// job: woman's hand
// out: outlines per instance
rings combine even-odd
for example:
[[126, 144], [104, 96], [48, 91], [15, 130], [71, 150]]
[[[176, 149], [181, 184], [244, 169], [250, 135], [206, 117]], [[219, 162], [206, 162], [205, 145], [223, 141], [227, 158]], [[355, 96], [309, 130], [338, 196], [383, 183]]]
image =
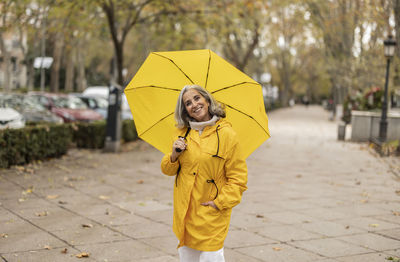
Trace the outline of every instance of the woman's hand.
[[[173, 144], [171, 158], [171, 162], [175, 162], [178, 158], [183, 152], [186, 148], [187, 144], [185, 142], [184, 138], [181, 137], [177, 139]], [[180, 149], [180, 152], [176, 152], [178, 151], [175, 149]]]
[[219, 209], [215, 204], [214, 201], [207, 201], [209, 202], [201, 203], [201, 205], [206, 206], [210, 206], [216, 209], [216, 210], [220, 210]]

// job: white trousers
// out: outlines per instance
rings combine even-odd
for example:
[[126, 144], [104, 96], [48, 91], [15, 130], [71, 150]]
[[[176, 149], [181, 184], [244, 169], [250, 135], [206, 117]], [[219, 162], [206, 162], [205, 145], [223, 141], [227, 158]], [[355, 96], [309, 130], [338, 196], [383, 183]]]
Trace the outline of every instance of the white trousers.
[[178, 248], [179, 258], [180, 256], [180, 262], [225, 262], [224, 255], [224, 251], [222, 247], [220, 250], [214, 251], [201, 251], [195, 250], [186, 246], [181, 246], [183, 247]]

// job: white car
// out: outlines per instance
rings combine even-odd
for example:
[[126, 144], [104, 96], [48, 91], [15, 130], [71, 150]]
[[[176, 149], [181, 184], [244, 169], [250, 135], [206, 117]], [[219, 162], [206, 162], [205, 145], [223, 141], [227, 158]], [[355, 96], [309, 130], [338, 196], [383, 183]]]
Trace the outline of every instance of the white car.
[[18, 112], [15, 110], [11, 108], [0, 108], [0, 129], [13, 128], [23, 128], [25, 125], [25, 120], [23, 116]]
[[[101, 97], [107, 99], [108, 102], [109, 98], [109, 87], [107, 86], [93, 86], [86, 88], [82, 93], [83, 95], [88, 96]], [[121, 111], [122, 119], [133, 119], [128, 102], [126, 97], [124, 93], [122, 93], [121, 98], [122, 96]]]

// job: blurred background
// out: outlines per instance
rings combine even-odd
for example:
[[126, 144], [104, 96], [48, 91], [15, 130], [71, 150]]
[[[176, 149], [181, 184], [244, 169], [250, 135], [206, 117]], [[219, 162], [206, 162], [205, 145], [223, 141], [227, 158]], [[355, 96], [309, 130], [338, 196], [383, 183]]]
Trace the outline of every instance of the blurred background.
[[[386, 60], [383, 54], [383, 41], [390, 35], [400, 37], [400, 0], [307, 0], [303, 1], [293, 0], [130, 0], [3, 0], [0, 4], [0, 93], [31, 93], [37, 91], [52, 93], [75, 93], [75, 98], [84, 99], [82, 92], [91, 87], [98, 91], [86, 96], [84, 104], [78, 105], [73, 102], [64, 103], [62, 107], [92, 108], [105, 118], [106, 101], [99, 101], [108, 97], [101, 89], [113, 82], [125, 87], [150, 52], [209, 48], [262, 84], [266, 110], [302, 103], [307, 104], [321, 104], [335, 115], [346, 116], [351, 109], [362, 110], [380, 109], [385, 80]], [[390, 108], [400, 107], [400, 52], [398, 47], [390, 69], [389, 90]], [[77, 117], [71, 112], [58, 113], [53, 111], [66, 122]], [[44, 108], [54, 108], [42, 98], [36, 98]], [[99, 97], [97, 101], [88, 99], [94, 96]], [[129, 110], [125, 117], [129, 119]]]

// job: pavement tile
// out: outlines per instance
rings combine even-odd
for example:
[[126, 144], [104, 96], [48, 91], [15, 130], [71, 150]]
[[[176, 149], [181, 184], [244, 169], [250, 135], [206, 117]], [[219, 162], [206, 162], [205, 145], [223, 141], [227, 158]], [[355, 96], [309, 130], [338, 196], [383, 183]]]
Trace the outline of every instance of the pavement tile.
[[378, 251], [382, 251], [389, 250], [397, 248], [400, 248], [400, 242], [399, 240], [395, 240], [382, 236], [370, 233], [368, 234], [363, 234], [341, 237], [335, 239], [341, 240], [364, 247]]
[[318, 221], [320, 222], [305, 223], [297, 225], [301, 228], [301, 229], [320, 234], [320, 235], [329, 236], [339, 236], [352, 234], [356, 233], [360, 233], [364, 232], [364, 231], [358, 228], [353, 227], [334, 222], [326, 221]]
[[225, 246], [229, 248], [235, 248], [251, 246], [275, 243], [276, 241], [267, 238], [254, 233], [240, 230], [230, 230], [224, 243], [224, 247]]
[[174, 234], [170, 236], [163, 237], [147, 238], [141, 239], [141, 241], [150, 245], [160, 250], [166, 254], [168, 254], [172, 256], [177, 256], [178, 254], [177, 248], [178, 244], [178, 241]]
[[172, 229], [173, 219], [173, 210], [171, 207], [171, 209], [155, 211], [151, 211], [137, 212], [136, 214], [149, 219], [153, 221], [156, 221], [165, 224], [170, 225]]
[[159, 256], [161, 257], [148, 258], [136, 260], [134, 261], [138, 262], [179, 262], [179, 258], [178, 257], [168, 256]]
[[132, 224], [144, 223], [149, 220], [148, 219], [129, 213], [124, 213], [122, 214], [118, 213], [116, 214], [112, 212], [109, 212], [107, 216], [107, 214], [99, 215], [94, 215], [90, 216], [90, 219], [95, 221], [99, 223], [100, 224], [111, 226], [131, 225]]
[[338, 258], [337, 257], [337, 261], [344, 262], [384, 262], [389, 261], [384, 258], [388, 257], [388, 255], [381, 253], [367, 253], [369, 254], [365, 254], [359, 255], [349, 256]]
[[249, 255], [246, 255], [236, 251], [235, 249], [231, 249], [226, 247], [224, 247], [224, 253], [225, 261], [230, 262], [258, 262], [263, 261], [259, 259]]
[[39, 217], [30, 220], [30, 222], [39, 227], [46, 230], [51, 232], [62, 231], [70, 230], [78, 228], [84, 224], [95, 224], [91, 220], [72, 213], [65, 211], [61, 211], [63, 212], [50, 213], [46, 216]]
[[131, 211], [133, 213], [138, 213], [152, 211], [166, 210], [170, 210], [172, 207], [172, 203], [171, 201], [171, 205], [162, 203], [158, 201], [150, 200], [143, 200], [145, 199], [137, 201], [131, 202], [126, 202], [116, 203], [119, 207], [123, 208], [123, 209]]
[[35, 232], [19, 233], [9, 234], [6, 238], [2, 237], [0, 239], [0, 253], [10, 253], [26, 251], [45, 249], [47, 245], [52, 248], [62, 247], [66, 246], [66, 244], [48, 233], [43, 231], [33, 231]]
[[230, 225], [239, 228], [243, 230], [247, 230], [252, 231], [252, 228], [256, 228], [265, 226], [274, 225], [283, 225], [280, 223], [272, 220], [262, 215], [256, 216], [258, 215], [245, 213], [235, 210], [233, 210], [231, 217]]
[[167, 225], [156, 222], [150, 221], [148, 221], [143, 223], [137, 224], [118, 226], [112, 227], [116, 230], [124, 234], [136, 239], [145, 238], [151, 238], [158, 237], [169, 236], [173, 235], [172, 227], [171, 227]]
[[348, 243], [335, 239], [322, 239], [299, 241], [291, 242], [291, 246], [292, 245], [326, 257], [331, 258], [346, 256], [359, 254], [368, 253], [372, 252], [372, 250]]
[[20, 219], [19, 217], [5, 209], [0, 206], [0, 226], [2, 222], [3, 223]]
[[298, 240], [303, 240], [320, 238], [323, 236], [322, 235], [304, 230], [295, 225], [283, 225], [281, 226], [272, 226], [260, 227], [257, 233], [261, 235], [265, 236], [271, 239], [277, 240], [283, 242], [288, 242]]
[[400, 228], [398, 228], [394, 229], [381, 231], [377, 231], [374, 233], [381, 235], [386, 236], [386, 237], [398, 240], [400, 240]]
[[124, 236], [118, 232], [116, 232], [106, 227], [100, 225], [94, 224], [85, 224], [85, 228], [82, 224], [78, 224], [80, 225], [75, 225], [67, 230], [58, 231], [54, 231], [53, 234], [67, 242], [71, 245], [84, 245], [96, 243], [101, 243], [115, 241], [126, 240], [130, 238]]
[[60, 185], [61, 186], [53, 187], [46, 187], [34, 189], [35, 194], [36, 194], [40, 197], [44, 198], [53, 199], [64, 198], [76, 195], [80, 195], [83, 194], [74, 188], [69, 187]]
[[339, 220], [334, 221], [341, 224], [350, 226], [350, 228], [357, 228], [369, 231], [378, 231], [388, 229], [394, 229], [399, 228], [398, 224], [389, 223], [382, 220], [371, 217], [354, 217], [354, 218]]
[[32, 195], [33, 194], [29, 194], [19, 198], [4, 200], [1, 201], [3, 206], [7, 209], [11, 209], [11, 210], [15, 211], [37, 207], [46, 208], [54, 207], [54, 204], [51, 203], [45, 200]]
[[331, 209], [333, 208], [329, 208], [319, 207], [321, 208], [316, 208], [300, 210], [298, 212], [302, 214], [307, 215], [311, 217], [315, 218], [319, 220], [328, 220], [326, 221], [341, 219], [348, 218], [349, 216], [350, 215], [340, 212], [338, 212]]
[[[9, 262], [23, 262], [27, 261], [54, 262], [59, 262], [82, 261], [82, 259], [76, 257], [75, 255], [80, 253], [79, 251], [68, 246], [68, 247], [50, 249], [51, 250], [39, 250], [35, 251], [23, 252], [3, 254], [2, 256]], [[89, 257], [84, 259], [85, 262], [94, 262], [95, 260]], [[62, 254], [62, 251], [67, 248], [67, 252]]]
[[245, 255], [251, 256], [260, 259], [261, 261], [276, 262], [300, 261], [304, 262], [313, 261], [323, 258], [318, 255], [308, 251], [303, 250], [284, 244], [271, 244], [267, 245], [257, 246], [242, 248], [238, 248], [234, 250]]
[[7, 234], [9, 235], [21, 233], [31, 233], [40, 232], [41, 230], [27, 221], [20, 219], [13, 219], [8, 221], [0, 223], [1, 227], [1, 233]]
[[270, 219], [277, 222], [284, 224], [294, 224], [309, 223], [313, 221], [315, 221], [315, 219], [310, 216], [306, 215], [304, 215], [296, 211], [285, 211], [283, 212], [269, 213], [267, 216], [267, 220], [268, 218]]
[[129, 211], [121, 209], [120, 207], [116, 207], [106, 203], [100, 203], [84, 205], [82, 205], [82, 203], [78, 205], [71, 205], [66, 207], [66, 209], [70, 210], [76, 213], [89, 218], [94, 217], [101, 215], [113, 214], [116, 215], [124, 215], [128, 213], [129, 213]]
[[384, 208], [379, 208], [379, 205], [373, 204], [364, 204], [360, 203], [362, 204], [357, 204], [340, 207], [335, 208], [334, 211], [336, 211], [346, 213], [353, 216], [353, 217], [364, 216], [374, 216], [387, 214], [387, 210], [383, 209]]
[[66, 214], [70, 213], [66, 211], [60, 207], [53, 205], [52, 206], [38, 207], [26, 208], [18, 210], [16, 210], [16, 215], [28, 220], [35, 218], [47, 216], [51, 214], [58, 215]]
[[129, 262], [136, 261], [140, 259], [147, 261], [154, 258], [167, 255], [155, 248], [141, 242], [137, 240], [129, 240], [123, 241], [104, 243], [100, 244], [77, 246], [75, 247], [82, 251], [90, 253], [90, 257], [98, 261], [106, 261], [111, 262], [115, 261], [122, 262]]
[[[374, 218], [385, 221], [390, 223], [399, 224], [400, 226], [400, 216], [398, 215], [394, 215], [394, 214], [391, 210], [390, 213], [386, 214], [387, 215], [376, 216], [372, 217]], [[400, 204], [398, 209], [399, 211], [394, 211], [398, 213], [395, 214], [400, 214]]]

